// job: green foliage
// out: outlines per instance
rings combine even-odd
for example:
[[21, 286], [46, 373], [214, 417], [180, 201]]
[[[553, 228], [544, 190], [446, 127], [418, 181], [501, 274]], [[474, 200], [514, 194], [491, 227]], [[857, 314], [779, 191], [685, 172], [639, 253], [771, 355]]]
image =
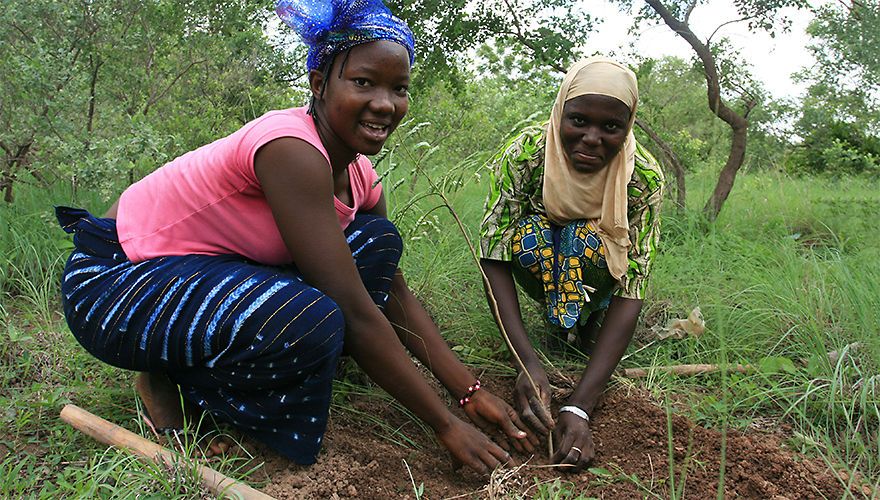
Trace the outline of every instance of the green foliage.
[[659, 59], [643, 59], [635, 70], [639, 81], [640, 98], [638, 114], [672, 147], [685, 169], [693, 172], [706, 164], [717, 164], [723, 162], [729, 146], [729, 129], [713, 115], [706, 105], [705, 77], [700, 69], [693, 64], [676, 57], [667, 57]]
[[[271, 108], [287, 106], [303, 93], [292, 86], [302, 49], [287, 50], [262, 32], [270, 2], [184, 2], [60, 1], [51, 6], [11, 0], [0, 5], [0, 72], [16, 77], [0, 81], [0, 141], [5, 145], [0, 182], [15, 181], [16, 203], [0, 206], [0, 410], [0, 451], [11, 451], [0, 463], [0, 497], [149, 495], [187, 497], [201, 492], [184, 472], [164, 480], [167, 471], [152, 469], [88, 440], [58, 422], [57, 410], [71, 398], [128, 427], [137, 416], [128, 379], [80, 350], [59, 320], [58, 277], [71, 242], [53, 220], [51, 205], [75, 203], [98, 212], [127, 184], [183, 152], [210, 141]], [[725, 213], [711, 225], [692, 206], [678, 216], [666, 211], [661, 254], [656, 264], [638, 337], [623, 364], [628, 367], [685, 363], [742, 362], [759, 368], [748, 374], [726, 373], [684, 380], [662, 375], [645, 382], [648, 389], [678, 396], [687, 409], [669, 401], [667, 411], [683, 411], [707, 426], [743, 428], [763, 418], [792, 425], [802, 437], [801, 448], [877, 480], [880, 476], [876, 437], [879, 424], [875, 374], [880, 370], [878, 252], [876, 217], [880, 204], [875, 181], [792, 179], [767, 166], [798, 162], [797, 172], [877, 173], [878, 153], [874, 101], [855, 99], [839, 77], [855, 70], [868, 90], [876, 78], [871, 47], [873, 4], [860, 5], [859, 17], [832, 7], [816, 21], [817, 44], [834, 50], [820, 66], [829, 73], [811, 87], [797, 130], [804, 142], [792, 156], [787, 132], [773, 127], [799, 103], [761, 103], [750, 116], [751, 174], [740, 178]], [[568, 43], [587, 33], [589, 26], [553, 22], [575, 4], [560, 0], [475, 6], [461, 0], [439, 0], [433, 3], [403, 2], [398, 7], [423, 35], [428, 55], [417, 68], [410, 118], [396, 133], [378, 164], [392, 215], [405, 238], [407, 250], [401, 264], [413, 289], [425, 302], [459, 355], [482, 372], [510, 375], [511, 368], [485, 304], [480, 279], [455, 224], [426, 177], [445, 193], [475, 240], [486, 190], [482, 164], [522, 122], [546, 119], [559, 78], [546, 67], [577, 56]], [[692, 191], [703, 197], [711, 190], [713, 169], [727, 154], [730, 132], [706, 109], [705, 76], [695, 63], [666, 58], [641, 62], [637, 71], [642, 92], [641, 112], [672, 145], [687, 167]], [[374, 423], [377, 435], [400, 446], [419, 447], [407, 433], [430, 433], [412, 414], [408, 428], [392, 427], [350, 405], [350, 397], [373, 399], [406, 411], [381, 391], [348, 372], [336, 385], [332, 410]], [[687, 497], [686, 478], [674, 469], [657, 485], [610, 466], [591, 469], [595, 484], [630, 482], [646, 496]], [[701, 305], [709, 328], [700, 339], [649, 341], [651, 327], [688, 312]], [[580, 493], [561, 480], [535, 486], [543, 498], [576, 498]], [[482, 66], [476, 74], [451, 63], [473, 47]], [[735, 75], [736, 63], [721, 63], [729, 82], [760, 92]], [[524, 299], [526, 326], [537, 332], [540, 322]], [[832, 364], [826, 353], [859, 342]], [[536, 20], [532, 28], [517, 34], [514, 19]], [[424, 494], [423, 484], [413, 478], [413, 493]], [[740, 9], [761, 7], [755, 2], [737, 2]], [[237, 477], [247, 473], [229, 464]]]
[[[833, 175], [876, 175], [880, 169], [880, 136], [867, 135], [857, 124], [830, 119], [828, 122], [814, 123], [810, 130], [804, 132], [806, 137], [798, 150], [799, 167], [796, 172], [825, 173]], [[808, 116], [809, 110], [805, 108], [804, 117]]]
[[0, 186], [8, 202], [14, 201], [13, 186], [24, 182], [37, 182], [44, 186], [67, 180], [75, 187], [113, 192], [161, 165], [163, 161], [218, 138], [271, 108], [287, 106], [296, 93], [287, 83], [295, 78], [290, 60], [300, 54], [274, 46], [262, 31], [268, 15], [267, 2], [250, 0], [226, 1], [220, 9], [215, 2], [192, 0], [185, 2], [103, 0], [92, 2], [63, 1], [50, 3], [12, 0], [0, 6], [0, 74], [16, 76], [3, 79], [0, 95]]
[[880, 158], [880, 95], [877, 90], [880, 79], [880, 60], [877, 55], [880, 51], [880, 3], [871, 0], [850, 5], [829, 4], [819, 9], [808, 30], [816, 42], [810, 48], [817, 62], [814, 70], [802, 72], [799, 77], [810, 85], [796, 124], [796, 131], [804, 139], [798, 155], [800, 171], [811, 173], [828, 173], [834, 175], [876, 175]]
[[440, 148], [446, 164], [457, 164], [473, 154], [483, 160], [497, 151], [504, 141], [524, 125], [547, 119], [555, 95], [557, 83], [542, 85], [520, 80], [512, 80], [504, 76], [480, 78], [470, 75], [467, 82], [455, 89], [448, 83], [438, 82], [425, 88], [411, 101], [411, 116], [417, 116], [420, 123], [426, 123], [413, 135], [405, 127], [391, 139], [396, 143], [400, 143], [403, 137], [408, 137], [411, 144], [424, 141], [430, 142], [431, 146]]
[[536, 481], [535, 494], [531, 497], [535, 500], [590, 500], [595, 497], [589, 497], [580, 492], [575, 484], [557, 478], [552, 481], [544, 482]]
[[418, 40], [431, 40], [419, 49], [422, 82], [430, 83], [437, 79], [445, 79], [461, 85], [468, 75], [461, 61], [466, 61], [470, 50], [485, 44], [505, 50], [513, 47], [516, 56], [527, 73], [541, 73], [547, 68], [555, 68], [562, 73], [579, 55], [579, 47], [583, 45], [593, 25], [592, 19], [586, 11], [570, 0], [528, 0], [515, 2], [508, 0], [474, 1], [462, 0], [393, 0], [388, 5], [411, 26]]
[[[825, 92], [825, 97], [831, 101], [836, 111], [847, 117], [864, 119], [866, 112], [873, 126], [872, 132], [877, 133], [878, 103], [877, 83], [880, 78], [880, 5], [876, 0], [861, 0], [845, 4], [828, 4], [818, 9], [814, 20], [807, 30], [816, 42], [810, 48], [818, 62], [815, 73], [802, 75], [818, 86], [815, 90]], [[816, 93], [810, 97], [820, 98], [820, 94]]]
[[[806, 0], [733, 0], [733, 5], [739, 15], [740, 22], [746, 22], [749, 29], [766, 31], [774, 36], [777, 31], [786, 31], [790, 24], [790, 19], [778, 16], [779, 10], [787, 7], [806, 8], [810, 3]], [[706, 0], [662, 0], [663, 5], [676, 17], [682, 19], [689, 17], [689, 12], [699, 7], [707, 4]], [[639, 18], [644, 19], [653, 19], [657, 16], [646, 4], [639, 12]], [[617, 0], [623, 5], [629, 6], [633, 4], [632, 0]]]

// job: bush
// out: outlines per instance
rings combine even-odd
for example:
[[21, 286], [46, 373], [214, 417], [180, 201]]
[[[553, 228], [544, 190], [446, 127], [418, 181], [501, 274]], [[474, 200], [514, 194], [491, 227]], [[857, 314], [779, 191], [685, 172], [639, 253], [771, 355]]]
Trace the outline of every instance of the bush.
[[795, 169], [811, 173], [823, 173], [837, 176], [850, 175], [876, 175], [880, 169], [880, 139], [860, 130], [857, 126], [842, 122], [835, 122], [827, 126], [815, 128], [806, 139], [798, 151]]

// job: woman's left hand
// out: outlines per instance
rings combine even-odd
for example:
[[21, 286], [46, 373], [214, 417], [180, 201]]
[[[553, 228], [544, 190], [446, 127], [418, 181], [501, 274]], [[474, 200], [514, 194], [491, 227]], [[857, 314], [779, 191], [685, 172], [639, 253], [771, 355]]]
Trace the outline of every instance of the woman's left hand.
[[[517, 452], [524, 452], [533, 453], [538, 442], [537, 438], [522, 422], [513, 408], [502, 400], [485, 389], [475, 392], [468, 403], [464, 404], [464, 411], [471, 421], [487, 435], [492, 436], [496, 430], [500, 430]], [[506, 441], [498, 443], [506, 449], [510, 449]]]
[[595, 451], [589, 422], [570, 412], [560, 412], [557, 420], [557, 424], [553, 432], [554, 443], [557, 449], [551, 459], [552, 463], [567, 464], [573, 466], [562, 469], [568, 472], [580, 472], [595, 458]]

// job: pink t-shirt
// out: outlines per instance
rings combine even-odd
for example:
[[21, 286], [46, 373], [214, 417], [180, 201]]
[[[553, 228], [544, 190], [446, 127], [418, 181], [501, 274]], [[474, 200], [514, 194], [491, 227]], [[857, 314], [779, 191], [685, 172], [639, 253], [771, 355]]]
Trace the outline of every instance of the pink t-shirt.
[[[120, 198], [117, 216], [117, 226], [120, 242], [128, 258], [134, 262], [162, 256], [194, 254], [220, 255], [237, 254], [267, 265], [291, 264], [292, 259], [283, 241], [254, 170], [254, 157], [259, 148], [278, 137], [294, 137], [311, 144], [329, 161], [329, 157], [319, 137], [313, 121], [304, 107], [270, 112], [248, 123], [232, 134], [181, 156], [161, 167], [124, 191]], [[369, 159], [361, 155], [348, 169], [353, 203], [351, 208], [334, 197], [335, 206], [340, 224], [343, 229], [352, 221], [359, 210], [368, 210], [376, 205], [381, 193], [381, 185]]]

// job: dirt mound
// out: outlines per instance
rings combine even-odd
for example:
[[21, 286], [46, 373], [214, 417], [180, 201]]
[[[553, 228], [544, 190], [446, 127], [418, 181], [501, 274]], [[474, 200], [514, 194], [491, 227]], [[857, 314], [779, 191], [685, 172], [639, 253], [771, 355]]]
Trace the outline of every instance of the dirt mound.
[[[379, 436], [382, 429], [337, 411], [332, 416], [323, 451], [315, 465], [308, 467], [294, 465], [259, 447], [246, 445], [257, 450], [257, 459], [266, 461], [260, 475], [269, 482], [262, 490], [278, 498], [371, 498], [379, 499], [415, 497], [413, 480], [417, 488], [423, 484], [425, 498], [480, 498], [504, 493], [530, 498], [558, 478], [568, 491], [600, 498], [669, 497], [669, 448], [666, 412], [643, 392], [618, 390], [609, 394], [593, 416], [597, 457], [593, 465], [594, 471], [573, 475], [548, 467], [545, 455], [532, 457], [521, 467], [497, 472], [490, 481], [465, 470], [454, 471], [446, 452], [408, 418], [380, 401], [353, 401], [355, 408], [389, 423], [411, 437], [417, 447], [399, 445]], [[823, 462], [800, 457], [785, 449], [779, 435], [758, 433], [737, 434], [729, 433], [726, 444], [725, 497], [780, 499], [840, 498], [844, 492], [842, 482]], [[722, 440], [720, 432], [698, 426], [682, 416], [672, 415], [676, 491], [683, 490], [685, 498], [713, 498], [717, 496]], [[511, 383], [503, 380], [489, 385], [503, 395]]]

